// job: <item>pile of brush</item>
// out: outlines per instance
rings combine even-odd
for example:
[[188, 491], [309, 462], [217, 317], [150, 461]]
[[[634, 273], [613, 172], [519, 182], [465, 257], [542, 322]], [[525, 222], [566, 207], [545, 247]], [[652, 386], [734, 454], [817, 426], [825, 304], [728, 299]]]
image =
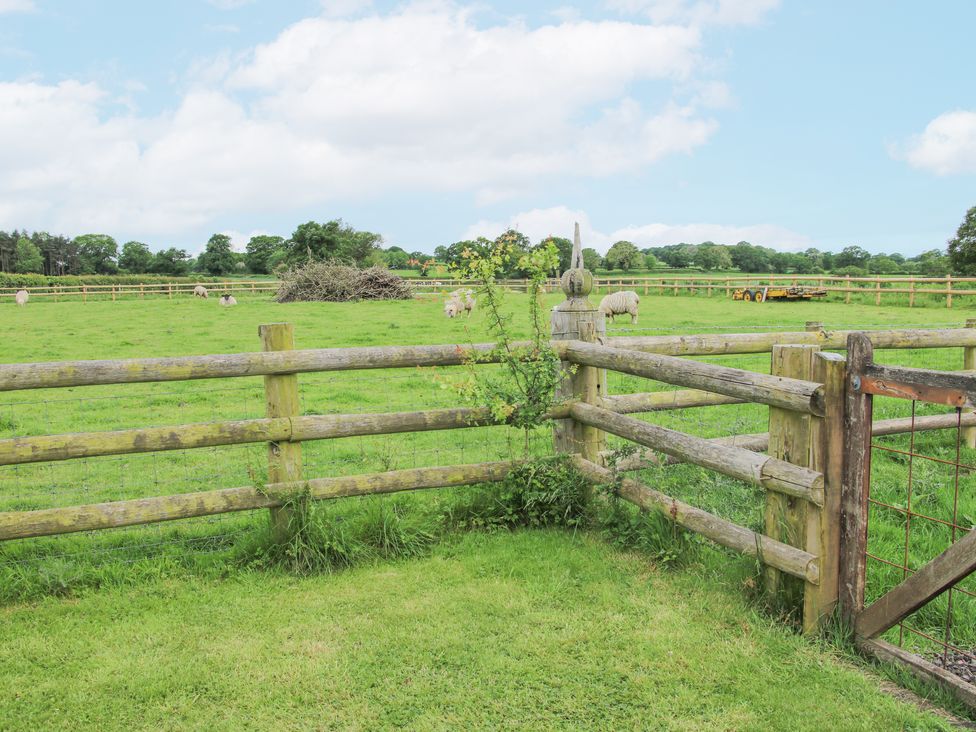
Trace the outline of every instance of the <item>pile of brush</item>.
[[413, 298], [413, 291], [408, 282], [384, 267], [377, 266], [361, 269], [334, 261], [311, 261], [281, 273], [279, 288], [274, 298], [278, 302], [315, 301], [344, 302], [366, 300], [399, 300]]

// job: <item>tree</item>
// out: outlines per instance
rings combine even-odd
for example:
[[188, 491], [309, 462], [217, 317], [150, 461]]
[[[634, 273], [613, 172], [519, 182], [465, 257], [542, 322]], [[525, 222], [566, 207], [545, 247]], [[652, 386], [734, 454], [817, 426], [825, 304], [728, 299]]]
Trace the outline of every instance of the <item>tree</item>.
[[838, 254], [834, 258], [834, 264], [836, 268], [851, 267], [866, 268], [867, 264], [871, 257], [870, 252], [856, 245], [852, 245], [845, 248]]
[[78, 254], [82, 260], [84, 271], [100, 274], [114, 274], [119, 270], [116, 261], [118, 254], [117, 244], [113, 237], [103, 234], [86, 234], [75, 237], [74, 243], [78, 248]]
[[245, 248], [245, 262], [248, 270], [253, 273], [264, 274], [272, 272], [268, 261], [275, 252], [284, 248], [284, 240], [281, 236], [261, 235], [255, 235], [249, 240]]
[[335, 219], [322, 224], [312, 221], [301, 224], [284, 244], [287, 253], [286, 258], [291, 265], [303, 262], [310, 257], [317, 260], [339, 259], [362, 266], [383, 240], [379, 234], [364, 231], [360, 232], [343, 223], [341, 219]]
[[572, 256], [573, 242], [567, 238], [559, 237], [549, 236], [536, 245], [532, 250], [537, 250], [542, 248], [551, 243], [556, 248], [559, 258], [557, 277], [570, 268]]
[[593, 273], [594, 273], [603, 266], [603, 258], [594, 248], [582, 248], [583, 267]]
[[693, 263], [705, 271], [725, 269], [730, 269], [732, 266], [732, 261], [726, 247], [720, 246], [710, 242], [704, 242], [696, 248]]
[[890, 274], [899, 271], [899, 264], [893, 259], [886, 255], [880, 254], [871, 257], [868, 263], [868, 272], [874, 274]]
[[44, 269], [44, 261], [39, 249], [32, 241], [23, 236], [18, 239], [15, 249], [15, 256], [14, 271], [18, 273], [43, 273]]
[[950, 257], [946, 256], [938, 249], [925, 251], [913, 260], [917, 263], [918, 272], [923, 276], [932, 277], [939, 277], [944, 276], [950, 272], [953, 268]]
[[153, 255], [146, 244], [136, 241], [129, 241], [124, 244], [118, 259], [118, 265], [120, 269], [130, 273], [149, 273], [153, 260]]
[[608, 268], [612, 270], [617, 269], [627, 271], [631, 269], [640, 269], [644, 264], [644, 257], [635, 245], [628, 241], [621, 240], [612, 245], [605, 256], [605, 260]]
[[644, 267], [649, 270], [656, 269], [660, 263], [654, 254], [645, 251], [644, 256]]
[[155, 254], [150, 270], [152, 273], [176, 276], [184, 276], [189, 273], [190, 267], [190, 261], [186, 251], [182, 249], [172, 248], [160, 251]]
[[682, 243], [675, 245], [669, 245], [652, 252], [666, 263], [669, 267], [676, 268], [686, 268], [691, 266], [695, 252], [695, 246], [688, 244]]
[[743, 272], [752, 273], [768, 272], [772, 270], [771, 257], [772, 251], [763, 247], [755, 246], [745, 241], [739, 241], [731, 250], [730, 255], [733, 265]]
[[971, 276], [976, 274], [976, 205], [968, 210], [963, 221], [957, 229], [956, 236], [948, 241], [947, 252], [953, 271], [964, 276]]
[[525, 278], [530, 273], [518, 267], [518, 260], [532, 249], [529, 237], [514, 229], [509, 229], [497, 237], [494, 243], [495, 249], [503, 248], [507, 249], [509, 255], [503, 269], [499, 270], [500, 276], [508, 278]]
[[214, 276], [221, 276], [233, 272], [236, 261], [232, 250], [230, 237], [224, 234], [213, 234], [208, 241], [205, 251], [199, 256], [196, 265], [199, 270], [204, 271]]
[[9, 233], [0, 230], [0, 271], [7, 272], [12, 271], [14, 266], [16, 245], [19, 238], [19, 233], [15, 230]]

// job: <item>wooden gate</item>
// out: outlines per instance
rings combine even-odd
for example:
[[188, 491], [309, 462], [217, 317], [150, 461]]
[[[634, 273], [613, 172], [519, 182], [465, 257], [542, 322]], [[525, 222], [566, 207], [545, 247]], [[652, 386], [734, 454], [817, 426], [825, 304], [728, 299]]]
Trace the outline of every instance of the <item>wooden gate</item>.
[[[849, 336], [846, 394], [845, 452], [840, 535], [839, 602], [841, 614], [852, 628], [859, 649], [885, 661], [906, 665], [913, 673], [945, 686], [971, 707], [976, 708], [976, 586], [965, 579], [976, 570], [976, 461], [971, 451], [975, 436], [966, 416], [976, 406], [976, 375], [881, 365], [874, 361], [872, 343], [863, 333]], [[910, 402], [912, 431], [893, 439], [872, 433], [873, 412], [877, 411], [876, 397], [883, 397], [882, 408], [905, 411]], [[940, 418], [946, 423], [937, 440], [915, 431], [915, 421]]]

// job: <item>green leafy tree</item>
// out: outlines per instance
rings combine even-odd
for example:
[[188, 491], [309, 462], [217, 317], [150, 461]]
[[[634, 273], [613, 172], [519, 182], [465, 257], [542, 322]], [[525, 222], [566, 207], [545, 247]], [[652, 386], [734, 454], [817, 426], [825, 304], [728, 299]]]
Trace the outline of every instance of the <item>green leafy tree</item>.
[[938, 249], [934, 249], [924, 252], [913, 260], [917, 265], [917, 270], [920, 275], [928, 277], [939, 277], [944, 276], [952, 271], [953, 267], [950, 257], [946, 256]]
[[726, 247], [720, 246], [710, 242], [704, 242], [696, 248], [695, 255], [693, 261], [695, 265], [707, 271], [715, 270], [728, 269], [732, 268], [732, 261]]
[[964, 276], [973, 276], [976, 272], [976, 205], [968, 210], [963, 221], [957, 229], [956, 236], [948, 241], [947, 250], [949, 260], [953, 271]]
[[153, 260], [153, 255], [148, 246], [144, 243], [136, 241], [129, 241], [122, 245], [121, 253], [118, 259], [118, 265], [120, 269], [130, 273], [146, 273], [150, 272]]
[[899, 263], [887, 255], [880, 254], [871, 257], [868, 263], [868, 272], [874, 274], [890, 274], [899, 271]]
[[407, 269], [410, 257], [409, 253], [397, 246], [392, 246], [383, 252], [385, 261], [388, 267], [392, 269]]
[[196, 265], [198, 269], [214, 276], [222, 276], [234, 271], [236, 261], [231, 246], [231, 240], [229, 236], [217, 233], [211, 236], [207, 243], [205, 251], [199, 256]]
[[284, 249], [284, 240], [281, 236], [263, 235], [255, 235], [249, 240], [245, 248], [245, 264], [251, 273], [264, 274], [272, 272], [269, 260], [275, 252]]
[[497, 237], [493, 244], [494, 251], [505, 250], [508, 254], [499, 272], [500, 276], [507, 278], [527, 278], [530, 274], [524, 265], [529, 260], [523, 260], [524, 256], [528, 254], [532, 248], [528, 237], [514, 229], [509, 229]]
[[584, 268], [594, 273], [603, 266], [603, 258], [594, 248], [583, 248], [581, 253], [583, 261]]
[[558, 237], [550, 236], [541, 241], [533, 250], [545, 247], [550, 243], [554, 246], [558, 254], [558, 265], [555, 270], [556, 276], [560, 275], [571, 267], [571, 261], [573, 245], [572, 241], [563, 237]]
[[644, 254], [644, 265], [646, 269], [650, 270], [654, 270], [659, 266], [660, 262], [654, 254], [648, 252]]
[[12, 271], [14, 266], [16, 245], [19, 238], [19, 233], [15, 230], [9, 233], [0, 230], [0, 271], [8, 272]]
[[14, 266], [14, 271], [18, 273], [44, 273], [44, 260], [38, 247], [29, 239], [23, 236], [18, 239], [15, 247]]
[[870, 252], [856, 245], [852, 245], [845, 248], [838, 254], [834, 258], [834, 265], [839, 268], [848, 267], [856, 267], [865, 269], [871, 257]]
[[[447, 266], [450, 270], [459, 272], [467, 267], [468, 260], [472, 254], [481, 257], [489, 256], [493, 248], [493, 242], [482, 236], [474, 240], [464, 240], [453, 243], [446, 247], [440, 246], [434, 249], [437, 259]], [[421, 263], [431, 258], [430, 256], [419, 252], [413, 252], [410, 260]]]
[[116, 260], [118, 256], [118, 249], [117, 244], [113, 237], [103, 234], [86, 234], [75, 237], [74, 242], [78, 249], [78, 253], [82, 260], [85, 271], [100, 274], [114, 274], [119, 270]]
[[733, 247], [730, 254], [733, 265], [743, 272], [752, 273], [770, 272], [772, 268], [771, 251], [763, 247], [756, 246], [746, 241], [740, 241]]
[[686, 268], [691, 266], [694, 258], [696, 246], [685, 243], [681, 243], [676, 245], [669, 245], [653, 252], [670, 267], [675, 268]]
[[378, 248], [383, 238], [378, 234], [357, 230], [343, 223], [340, 218], [325, 223], [307, 222], [297, 227], [290, 239], [285, 242], [286, 260], [291, 264], [302, 263], [309, 258], [317, 260], [339, 259], [362, 266], [374, 250]]
[[628, 271], [628, 270], [641, 268], [644, 264], [644, 256], [634, 244], [628, 241], [621, 240], [612, 245], [605, 256], [605, 259], [608, 269]]
[[176, 276], [184, 276], [189, 273], [191, 262], [186, 251], [182, 249], [172, 248], [157, 252], [154, 256], [150, 271], [155, 274], [160, 274]]

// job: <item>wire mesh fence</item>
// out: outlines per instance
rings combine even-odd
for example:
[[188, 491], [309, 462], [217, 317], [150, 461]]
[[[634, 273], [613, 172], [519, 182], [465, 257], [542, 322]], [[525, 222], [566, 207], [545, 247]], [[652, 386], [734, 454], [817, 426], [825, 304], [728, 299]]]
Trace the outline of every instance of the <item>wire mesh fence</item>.
[[[967, 445], [966, 427], [961, 426], [961, 409], [952, 410], [958, 421], [953, 429], [929, 433], [914, 430], [915, 419], [926, 415], [947, 413], [947, 408], [920, 402], [875, 397], [875, 404], [897, 400], [909, 406], [913, 429], [906, 435], [873, 437], [870, 484], [865, 586], [865, 603], [870, 604], [935, 558], [976, 526], [976, 452]], [[965, 681], [976, 682], [976, 580], [971, 576], [950, 587], [886, 633], [884, 639], [908, 649], [961, 676]]]

